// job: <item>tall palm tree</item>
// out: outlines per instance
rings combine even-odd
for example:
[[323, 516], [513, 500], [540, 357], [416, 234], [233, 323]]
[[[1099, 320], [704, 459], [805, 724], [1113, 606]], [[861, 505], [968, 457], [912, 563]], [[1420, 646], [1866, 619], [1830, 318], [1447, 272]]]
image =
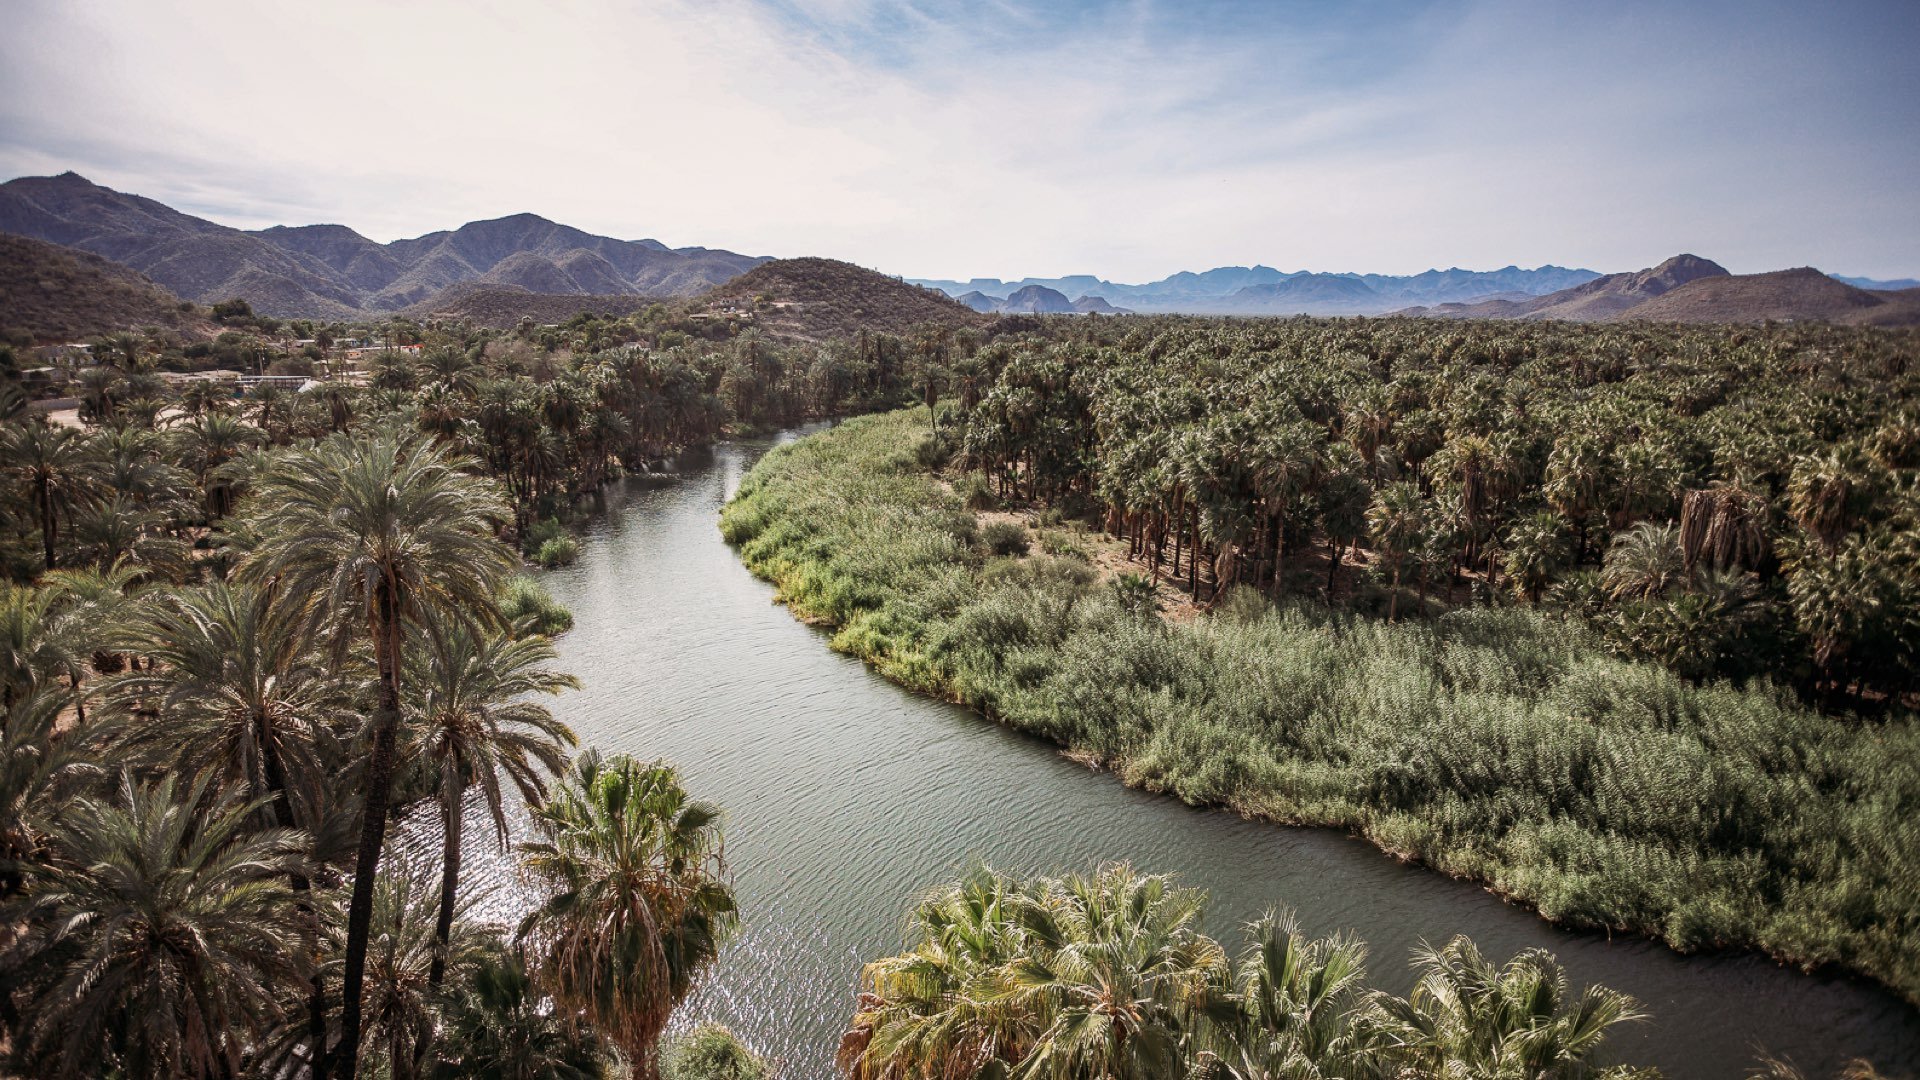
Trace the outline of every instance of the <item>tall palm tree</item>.
[[1514, 1077], [1532, 1080], [1623, 1080], [1650, 1075], [1628, 1067], [1602, 1067], [1594, 1060], [1613, 1026], [1646, 1018], [1629, 996], [1595, 985], [1570, 1004], [1567, 976], [1551, 955], [1540, 949], [1525, 950], [1503, 966], [1494, 966], [1466, 937], [1456, 937], [1440, 950], [1424, 947], [1415, 953], [1416, 966], [1423, 972], [1410, 998], [1380, 997], [1373, 1022], [1397, 1059], [1420, 1075]]
[[9, 475], [26, 488], [40, 527], [45, 568], [56, 568], [56, 544], [61, 516], [70, 516], [91, 490], [95, 464], [88, 450], [86, 437], [72, 429], [34, 422], [8, 424], [4, 436], [0, 438], [0, 462]]
[[304, 976], [297, 924], [285, 878], [300, 862], [301, 837], [287, 830], [248, 831], [257, 807], [241, 799], [216, 797], [205, 780], [183, 788], [170, 776], [149, 787], [136, 784], [128, 772], [108, 796], [80, 798], [55, 824], [51, 840], [56, 856], [8, 910], [21, 935], [10, 946], [7, 968], [24, 970], [25, 998], [16, 1051], [32, 1075], [51, 1077], [146, 1076], [226, 1078], [240, 1073], [246, 1048], [279, 1019], [283, 987]]
[[248, 529], [256, 541], [241, 567], [243, 577], [302, 600], [313, 624], [329, 636], [338, 659], [361, 634], [370, 642], [378, 677], [376, 711], [369, 725], [363, 816], [348, 920], [339, 1047], [343, 1075], [352, 1076], [357, 1066], [361, 1021], [361, 993], [377, 875], [383, 845], [401, 712], [403, 631], [436, 610], [452, 618], [497, 620], [493, 599], [513, 565], [512, 553], [496, 538], [495, 528], [506, 512], [493, 483], [462, 473], [461, 462], [390, 426], [358, 439], [337, 435], [293, 455], [258, 482]]
[[340, 736], [350, 702], [350, 687], [311, 649], [301, 611], [286, 595], [251, 585], [214, 582], [203, 586], [157, 593], [118, 638], [143, 650], [153, 663], [112, 679], [101, 690], [106, 708], [115, 715], [116, 742], [125, 751], [182, 775], [199, 775], [236, 790], [263, 807], [263, 822], [285, 828], [314, 827], [325, 781], [325, 747]]
[[[503, 774], [528, 804], [537, 804], [546, 794], [546, 777], [565, 769], [567, 749], [578, 744], [571, 730], [532, 696], [579, 688], [578, 679], [543, 666], [556, 657], [547, 638], [483, 631], [461, 621], [429, 616], [409, 653], [406, 677], [413, 703], [407, 730], [413, 742], [408, 754], [428, 763], [436, 779], [443, 826], [442, 877], [435, 939], [445, 947], [455, 914], [461, 857], [465, 795], [470, 788], [478, 788], [503, 846], [508, 836], [502, 781]], [[429, 983], [439, 985], [445, 970], [441, 957], [435, 956]]]
[[610, 1080], [615, 1075], [613, 1051], [592, 1028], [571, 1023], [545, 1006], [546, 1000], [523, 965], [509, 953], [503, 950], [477, 960], [445, 1007], [439, 1059], [429, 1075], [435, 1080]]
[[1404, 565], [1409, 557], [1420, 548], [1429, 529], [1430, 509], [1414, 482], [1398, 481], [1379, 488], [1366, 516], [1374, 545], [1382, 558], [1391, 563], [1392, 573], [1389, 620], [1395, 620]]
[[689, 797], [670, 764], [641, 762], [621, 754], [605, 759], [591, 749], [576, 760], [567, 780], [532, 816], [543, 840], [521, 845], [522, 865], [548, 895], [521, 923], [518, 938], [530, 947], [534, 965], [558, 1002], [607, 1035], [623, 1052], [637, 1077], [651, 1077], [657, 1072], [657, 1043], [674, 1008], [688, 995], [738, 921], [728, 877], [717, 807]]

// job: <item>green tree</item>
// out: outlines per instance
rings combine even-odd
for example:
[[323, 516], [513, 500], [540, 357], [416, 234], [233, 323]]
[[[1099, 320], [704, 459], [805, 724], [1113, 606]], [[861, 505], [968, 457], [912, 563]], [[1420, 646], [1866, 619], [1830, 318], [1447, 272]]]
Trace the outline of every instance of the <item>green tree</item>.
[[[479, 629], [465, 622], [429, 615], [414, 638], [406, 676], [412, 702], [407, 732], [413, 743], [408, 754], [426, 763], [435, 779], [443, 829], [442, 872], [435, 937], [444, 947], [456, 912], [465, 798], [470, 788], [478, 788], [502, 845], [509, 835], [501, 779], [509, 781], [528, 804], [539, 804], [546, 792], [546, 777], [565, 769], [567, 749], [577, 744], [574, 734], [534, 697], [580, 686], [577, 679], [544, 666], [556, 658], [549, 640], [536, 634], [520, 637]], [[436, 957], [428, 982], [438, 986], [445, 967]]]
[[241, 799], [216, 797], [205, 780], [182, 788], [170, 776], [149, 787], [137, 784], [128, 773], [109, 795], [80, 798], [54, 824], [51, 840], [57, 856], [30, 878], [25, 892], [9, 910], [20, 936], [9, 947], [9, 968], [20, 965], [26, 998], [14, 1053], [27, 1073], [47, 1077], [147, 1076], [228, 1078], [240, 1073], [247, 1049], [282, 1018], [282, 988], [304, 976], [297, 922], [285, 878], [299, 867], [304, 840], [290, 830], [247, 830], [257, 807]]
[[347, 929], [339, 1049], [342, 1075], [355, 1076], [361, 1032], [361, 993], [376, 881], [385, 832], [401, 715], [402, 647], [406, 625], [420, 625], [432, 611], [454, 618], [495, 621], [494, 598], [513, 565], [511, 553], [494, 535], [506, 511], [493, 484], [462, 472], [460, 461], [389, 427], [358, 439], [336, 435], [290, 457], [261, 480], [251, 502], [252, 548], [241, 567], [242, 577], [299, 598], [307, 605], [311, 624], [327, 633], [338, 659], [361, 637], [370, 643], [377, 673], [377, 703], [369, 727], [363, 815]]
[[547, 895], [520, 925], [519, 937], [529, 948], [535, 970], [561, 1005], [605, 1033], [623, 1052], [637, 1077], [657, 1073], [657, 1043], [675, 1006], [684, 1000], [738, 921], [724, 858], [718, 808], [689, 797], [671, 765], [641, 762], [622, 755], [605, 758], [591, 750], [578, 757], [566, 781], [532, 815], [542, 839], [521, 846], [521, 863]]

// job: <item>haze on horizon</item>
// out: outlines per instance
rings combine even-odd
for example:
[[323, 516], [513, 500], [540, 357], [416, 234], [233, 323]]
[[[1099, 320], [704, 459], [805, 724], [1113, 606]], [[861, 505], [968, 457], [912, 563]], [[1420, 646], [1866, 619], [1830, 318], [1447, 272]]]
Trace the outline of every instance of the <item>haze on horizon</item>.
[[382, 242], [524, 210], [598, 233], [763, 254], [834, 256], [911, 277], [1013, 277], [1090, 273], [1125, 282], [1232, 264], [1392, 273], [1553, 263], [1612, 272], [1691, 250], [1740, 273], [1811, 264], [1830, 272], [1888, 278], [1920, 275], [1920, 6], [1911, 2], [1540, 5], [1496, 0], [1414, 3], [953, 3], [907, 0], [728, 0], [654, 3], [346, 2], [323, 5], [7, 0], [0, 46], [0, 178], [68, 171], [242, 228], [337, 221]]

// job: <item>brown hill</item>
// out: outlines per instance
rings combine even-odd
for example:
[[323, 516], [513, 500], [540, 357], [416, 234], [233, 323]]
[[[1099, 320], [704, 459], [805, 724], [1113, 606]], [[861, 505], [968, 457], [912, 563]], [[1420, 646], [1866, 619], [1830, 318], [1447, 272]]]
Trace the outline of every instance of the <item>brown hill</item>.
[[583, 312], [618, 317], [642, 310], [658, 301], [652, 298], [632, 295], [587, 295], [536, 293], [519, 286], [487, 283], [465, 283], [452, 286], [426, 300], [402, 309], [401, 314], [423, 322], [439, 320], [465, 321], [475, 325], [501, 329], [515, 327], [525, 318], [538, 324], [562, 323]]
[[1519, 305], [1518, 317], [1533, 319], [1557, 319], [1573, 321], [1605, 321], [1696, 280], [1728, 276], [1728, 272], [1714, 262], [1689, 254], [1675, 256], [1652, 268], [1636, 272], [1612, 274]]
[[185, 214], [155, 201], [107, 189], [71, 172], [55, 177], [25, 177], [0, 184], [0, 231], [81, 248], [139, 270], [180, 296], [208, 304], [239, 295], [265, 315], [347, 319], [397, 310], [432, 297], [451, 285], [477, 281], [520, 286], [537, 293], [691, 296], [762, 262], [763, 258], [695, 247], [673, 249], [655, 240], [626, 241], [586, 233], [527, 213], [472, 223], [456, 229], [381, 245], [341, 225], [278, 227], [249, 233]]
[[1767, 273], [1698, 279], [1631, 308], [1621, 316], [1635, 320], [1697, 323], [1746, 323], [1768, 321], [1810, 321], [1878, 325], [1908, 325], [1920, 320], [1920, 305], [1900, 293], [1871, 292], [1840, 282], [1813, 268], [1804, 267]]
[[986, 326], [993, 319], [939, 292], [837, 260], [810, 257], [774, 261], [763, 264], [692, 300], [688, 307], [693, 314], [722, 314], [731, 309], [750, 313], [767, 332], [790, 338], [814, 340], [849, 336], [863, 330], [904, 333], [921, 324], [934, 323], [955, 328]]
[[24, 331], [42, 343], [55, 343], [87, 338], [108, 332], [158, 327], [200, 336], [211, 331], [204, 312], [187, 305], [146, 277], [122, 265], [84, 251], [18, 236], [0, 234], [0, 329]]

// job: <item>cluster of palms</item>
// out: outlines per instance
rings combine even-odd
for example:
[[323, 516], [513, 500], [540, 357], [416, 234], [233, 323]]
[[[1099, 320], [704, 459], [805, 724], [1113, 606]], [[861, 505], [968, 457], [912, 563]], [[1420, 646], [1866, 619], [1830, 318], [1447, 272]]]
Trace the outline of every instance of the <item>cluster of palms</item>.
[[[988, 473], [1004, 495], [1077, 504], [1129, 539], [1133, 557], [1207, 598], [1238, 582], [1278, 594], [1304, 588], [1380, 608], [1392, 619], [1435, 593], [1552, 604], [1594, 615], [1620, 649], [1659, 659], [1692, 678], [1773, 672], [1811, 691], [1869, 700], [1911, 693], [1920, 680], [1920, 378], [1916, 334], [1797, 325], [1753, 329], [1371, 320], [1138, 320], [1061, 323], [1022, 339], [1002, 338], [955, 366], [965, 462]], [[1363, 570], [1343, 594], [1340, 571], [1358, 562]]]
[[866, 965], [853, 1024], [841, 1042], [840, 1065], [853, 1080], [970, 1080], [975, 1077], [1257, 1080], [1423, 1076], [1558, 1078], [1651, 1077], [1650, 1071], [1597, 1063], [1608, 1029], [1642, 1017], [1629, 997], [1597, 986], [1572, 995], [1565, 974], [1548, 954], [1532, 949], [1496, 966], [1463, 937], [1414, 956], [1422, 978], [1404, 999], [1365, 988], [1365, 946], [1346, 938], [1310, 940], [1289, 916], [1271, 915], [1246, 926], [1247, 946], [1237, 958], [1197, 928], [1206, 898], [1163, 877], [1113, 865], [1091, 875], [1021, 880], [982, 870], [931, 895], [913, 911], [908, 951]]
[[[260, 451], [377, 424], [402, 424], [429, 437], [436, 445], [476, 460], [505, 485], [516, 530], [568, 511], [621, 473], [645, 469], [682, 447], [710, 440], [728, 425], [752, 429], [900, 403], [909, 390], [906, 342], [888, 334], [806, 348], [772, 342], [751, 331], [714, 342], [646, 323], [582, 317], [564, 327], [501, 332], [460, 325], [428, 329], [388, 326], [379, 331], [390, 340], [422, 341], [422, 351], [375, 353], [360, 381], [324, 380], [298, 392], [268, 383], [237, 399], [230, 384], [205, 379], [172, 386], [161, 371], [190, 363], [178, 346], [121, 333], [95, 347], [99, 362], [74, 372], [74, 392], [85, 431], [34, 424], [7, 425], [4, 463], [25, 498], [20, 505], [0, 506], [0, 529], [18, 541], [28, 525], [38, 530], [40, 552], [8, 549], [9, 575], [18, 581], [60, 562], [66, 544], [75, 558], [178, 560], [179, 547], [153, 538], [189, 539], [192, 530], [228, 513]], [[27, 402], [16, 390], [0, 383], [0, 419], [24, 417]]]
[[[546, 637], [504, 613], [499, 600], [518, 562], [501, 535], [513, 511], [476, 464], [396, 417], [276, 448], [259, 398], [244, 417], [216, 408], [156, 433], [134, 424], [84, 435], [17, 420], [7, 427], [8, 520], [40, 543], [45, 570], [32, 583], [0, 586], [0, 800], [6, 808], [0, 865], [0, 1017], [13, 1070], [38, 1076], [585, 1076], [650, 1069], [667, 1012], [686, 995], [735, 922], [715, 810], [686, 796], [671, 766], [587, 753], [568, 763], [575, 738], [538, 699], [570, 686]], [[473, 888], [460, 877], [467, 809], [479, 810], [502, 844], [513, 805], [526, 806], [534, 839], [520, 855], [539, 902], [511, 931], [469, 918]], [[405, 814], [441, 837], [439, 882], [389, 856], [386, 838]], [[93, 514], [129, 519], [118, 548], [90, 540]], [[214, 421], [248, 436], [216, 441]]]

